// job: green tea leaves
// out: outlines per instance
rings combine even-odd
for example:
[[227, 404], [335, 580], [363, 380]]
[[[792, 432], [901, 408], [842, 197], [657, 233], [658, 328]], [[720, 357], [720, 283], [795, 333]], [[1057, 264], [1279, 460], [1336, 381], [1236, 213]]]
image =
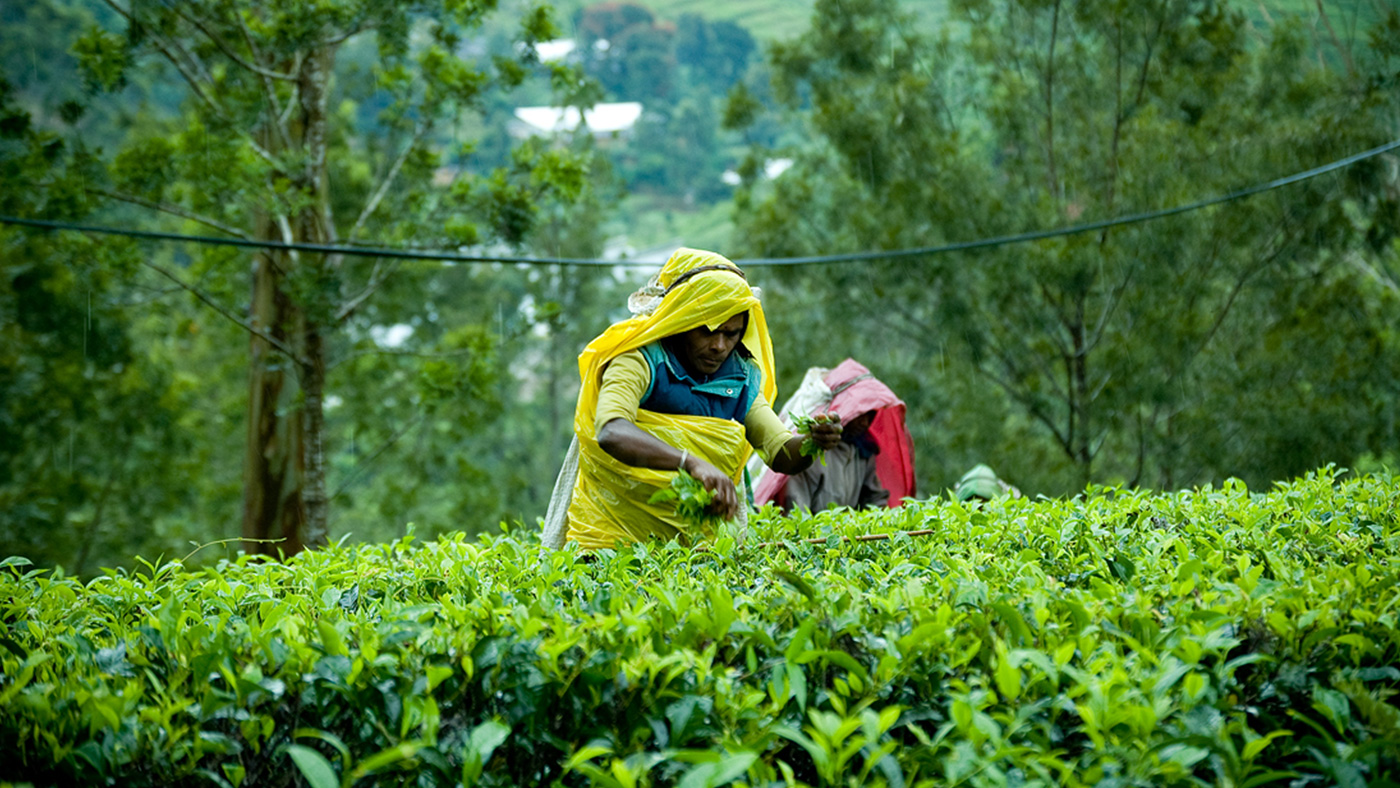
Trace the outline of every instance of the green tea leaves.
[[677, 516], [688, 525], [707, 531], [712, 531], [727, 520], [710, 510], [716, 496], [700, 482], [684, 470], [679, 470], [668, 487], [653, 493], [647, 501], [653, 504], [675, 502]]
[[[1073, 500], [1006, 500], [973, 511], [954, 502], [913, 502], [900, 509], [785, 518], [769, 510], [749, 518], [762, 547], [701, 552], [680, 543], [642, 544], [582, 556], [572, 549], [537, 561], [538, 545], [518, 528], [471, 542], [460, 536], [382, 545], [344, 544], [302, 554], [287, 565], [243, 560], [193, 572], [171, 563], [83, 582], [44, 573], [0, 572], [0, 742], [16, 750], [23, 778], [36, 784], [66, 784], [99, 771], [116, 783], [252, 782], [273, 773], [308, 784], [613, 785], [821, 784], [994, 784], [1013, 771], [1053, 785], [1068, 773], [1087, 783], [1250, 785], [1395, 773], [1396, 754], [1379, 743], [1397, 722], [1393, 701], [1400, 663], [1394, 632], [1400, 601], [1400, 488], [1387, 477], [1339, 481], [1324, 476], [1252, 495], [1091, 493]], [[1366, 545], [1359, 551], [1339, 537], [1353, 522]], [[857, 536], [922, 532], [862, 542]], [[1295, 524], [1288, 539], [1276, 535], [1282, 521]]]
[[334, 769], [328, 760], [318, 752], [308, 747], [301, 745], [291, 744], [286, 747], [286, 751], [312, 788], [341, 788], [341, 783]]
[[811, 456], [823, 465], [825, 464], [825, 450], [820, 447], [812, 437], [812, 429], [819, 424], [831, 424], [840, 425], [841, 421], [839, 416], [834, 413], [819, 413], [811, 415], [794, 414], [792, 418], [794, 432], [805, 437], [800, 446], [800, 455], [805, 456]]

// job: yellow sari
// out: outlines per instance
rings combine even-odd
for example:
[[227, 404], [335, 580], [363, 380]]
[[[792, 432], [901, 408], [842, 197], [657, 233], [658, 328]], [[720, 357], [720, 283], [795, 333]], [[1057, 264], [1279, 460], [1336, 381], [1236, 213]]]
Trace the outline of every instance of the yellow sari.
[[[594, 423], [602, 372], [609, 362], [620, 354], [703, 325], [713, 330], [742, 311], [750, 314], [742, 341], [762, 371], [762, 393], [770, 403], [776, 398], [773, 352], [764, 314], [757, 295], [730, 261], [715, 253], [683, 248], [673, 254], [652, 283], [664, 292], [652, 312], [614, 324], [585, 348], [579, 359], [582, 386], [573, 423], [579, 446], [578, 476], [569, 506], [567, 538], [578, 542], [585, 550], [612, 547], [616, 543], [684, 536], [688, 541], [703, 536], [676, 517], [674, 503], [649, 504], [650, 495], [669, 485], [677, 472], [631, 467], [606, 454], [597, 443]], [[752, 450], [745, 437], [745, 425], [725, 419], [638, 411], [636, 426], [672, 446], [703, 458], [740, 485], [744, 465]], [[683, 278], [687, 271], [710, 266], [721, 266]]]

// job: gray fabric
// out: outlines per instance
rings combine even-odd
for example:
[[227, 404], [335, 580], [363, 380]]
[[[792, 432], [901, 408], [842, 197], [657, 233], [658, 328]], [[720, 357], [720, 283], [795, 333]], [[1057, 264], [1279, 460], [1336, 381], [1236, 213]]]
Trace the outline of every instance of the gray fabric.
[[558, 550], [564, 546], [567, 530], [567, 515], [578, 474], [578, 465], [579, 443], [575, 435], [568, 449], [554, 488], [543, 526], [542, 543], [547, 550]]
[[787, 510], [804, 509], [815, 512], [820, 511], [832, 505], [859, 508], [870, 506], [886, 506], [890, 494], [883, 487], [876, 473], [875, 457], [862, 458], [851, 444], [843, 442], [825, 453], [825, 465], [815, 462], [800, 474], [789, 477], [785, 489]]

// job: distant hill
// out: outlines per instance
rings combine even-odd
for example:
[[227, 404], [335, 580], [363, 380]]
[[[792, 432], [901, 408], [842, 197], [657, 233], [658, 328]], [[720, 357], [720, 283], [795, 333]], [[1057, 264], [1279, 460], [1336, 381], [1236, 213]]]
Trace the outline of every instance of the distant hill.
[[[725, 19], [737, 22], [760, 40], [780, 39], [800, 34], [808, 25], [815, 0], [626, 0], [651, 8], [661, 19], [674, 20], [685, 14], [695, 14], [711, 20]], [[1392, 0], [1324, 0], [1323, 5], [1333, 30], [1344, 41], [1364, 34], [1365, 29], [1379, 18]], [[1259, 23], [1277, 21], [1288, 16], [1302, 16], [1311, 24], [1319, 21], [1316, 0], [1236, 0], [1233, 5]], [[902, 0], [902, 4], [933, 28], [947, 15], [948, 0]], [[578, 9], [594, 3], [577, 0], [556, 0], [555, 5], [563, 18], [568, 18]]]
[[[731, 20], [743, 26], [756, 38], [761, 40], [778, 39], [797, 35], [807, 28], [815, 0], [626, 0], [649, 8], [662, 19], [674, 21], [684, 14], [695, 14], [710, 20]], [[947, 0], [903, 0], [905, 5], [922, 17], [930, 19], [939, 18], [947, 9]], [[554, 4], [563, 18], [568, 18], [578, 9], [594, 3], [575, 0], [557, 0]]]

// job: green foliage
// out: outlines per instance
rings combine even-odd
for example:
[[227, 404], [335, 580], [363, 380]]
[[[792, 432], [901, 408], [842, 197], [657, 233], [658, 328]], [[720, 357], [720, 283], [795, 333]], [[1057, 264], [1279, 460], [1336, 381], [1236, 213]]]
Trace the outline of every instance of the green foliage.
[[[57, 108], [57, 119], [4, 108], [6, 136], [27, 134], [24, 169], [4, 169], [5, 214], [58, 218], [77, 215], [110, 225], [266, 240], [444, 246], [487, 242], [525, 245], [541, 216], [552, 217], [592, 187], [586, 150], [530, 148], [497, 164], [470, 160], [460, 140], [440, 139], [533, 74], [546, 73], [527, 45], [557, 33], [550, 7], [539, 4], [511, 23], [513, 40], [480, 62], [466, 55], [494, 2], [471, 0], [402, 4], [333, 0], [272, 6], [256, 2], [113, 5], [100, 13], [70, 10], [70, 0], [45, 0], [23, 17], [40, 21], [92, 93], [160, 82], [160, 100], [127, 105], [119, 123], [99, 123], [84, 112], [103, 98], [70, 99], [67, 85], [31, 84], [29, 90]], [[49, 322], [66, 321], [80, 298], [97, 303], [102, 321], [124, 319], [110, 337], [127, 345], [118, 364], [125, 376], [148, 382], [158, 400], [169, 360], [183, 361], [186, 385], [143, 420], [101, 396], [118, 388], [107, 375], [88, 377], [97, 406], [64, 432], [80, 457], [85, 423], [160, 425], [185, 431], [162, 462], [146, 464], [152, 476], [175, 467], [202, 469], [151, 481], [148, 512], [162, 524], [144, 531], [202, 531], [199, 541], [227, 536], [241, 509], [249, 535], [291, 537], [306, 524], [305, 540], [315, 545], [329, 530], [326, 500], [368, 473], [356, 434], [392, 444], [405, 423], [432, 425], [412, 461], [400, 466], [399, 495], [386, 496], [393, 514], [426, 515], [416, 500], [425, 481], [466, 480], [431, 519], [471, 498], [487, 512], [502, 508], [464, 433], [491, 425], [501, 366], [485, 326], [500, 322], [497, 303], [450, 310], [456, 324], [443, 331], [421, 329], [400, 349], [365, 341], [378, 329], [435, 322], [421, 306], [456, 275], [436, 266], [429, 276], [407, 276], [396, 263], [331, 255], [230, 254], [226, 249], [165, 245], [137, 251], [129, 242], [100, 238], [82, 244], [107, 269], [76, 288], [64, 283], [35, 285], [64, 297], [31, 303]], [[64, 514], [61, 476], [29, 474], [13, 495], [45, 503], [46, 530], [65, 531], [85, 516], [84, 496]], [[15, 465], [36, 469], [58, 442], [35, 437], [56, 424], [39, 422], [13, 450]], [[351, 376], [359, 370], [398, 382], [397, 409], [340, 393], [358, 387], [383, 392], [383, 386]], [[32, 341], [16, 348], [14, 364], [53, 370], [57, 346]], [[193, 308], [208, 308], [261, 331], [250, 348], [247, 334], [210, 328]], [[19, 284], [63, 277], [40, 251], [25, 251], [15, 265], [36, 267]], [[52, 552], [6, 538], [0, 553], [23, 553], [50, 565], [68, 551], [60, 538]], [[103, 307], [115, 303], [151, 303], [150, 318]], [[389, 364], [352, 363], [369, 352], [398, 356]], [[131, 555], [101, 550], [92, 560], [123, 563]], [[328, 445], [325, 437], [349, 432], [349, 446]], [[421, 291], [390, 286], [394, 278], [411, 278]], [[229, 479], [247, 483], [242, 509]], [[168, 541], [142, 536], [141, 551]], [[242, 452], [228, 436], [249, 436]], [[241, 351], [246, 366], [227, 363]], [[112, 499], [131, 494], [119, 483]]]
[[245, 557], [196, 571], [171, 561], [82, 581], [11, 558], [0, 570], [0, 779], [39, 783], [260, 785], [294, 771], [313, 786], [422, 783], [476, 785], [883, 785], [1141, 785], [1385, 784], [1400, 777], [1400, 731], [1392, 700], [1399, 690], [1400, 487], [1390, 475], [1338, 480], [1330, 469], [1257, 493], [1238, 483], [1163, 496], [1096, 486], [1074, 500], [1008, 499], [975, 506], [935, 500], [884, 511], [837, 510], [790, 520], [768, 509], [750, 523], [765, 546], [742, 549], [724, 540], [701, 552], [671, 542], [600, 551], [589, 561], [572, 549], [541, 555], [535, 539], [516, 534], [327, 548], [280, 564]]
[[[1089, 233], [980, 250], [781, 272], [766, 290], [783, 381], [848, 354], [862, 360], [906, 398], [920, 457], [921, 486], [940, 487], [973, 463], [989, 461], [1026, 489], [1070, 493], [1098, 480], [1169, 488], [1237, 475], [1255, 484], [1292, 476], [1321, 462], [1392, 450], [1400, 439], [1392, 417], [1397, 377], [1397, 253], [1386, 240], [1396, 225], [1393, 177], [1377, 178], [1378, 161], [1207, 210]], [[1015, 0], [957, 1], [947, 27], [933, 35], [891, 0], [817, 1], [808, 33], [770, 48], [774, 94], [811, 128], [806, 141], [786, 147], [755, 146], [734, 203], [740, 254], [766, 257], [928, 247], [1076, 224], [1193, 202], [1341, 158], [1395, 137], [1394, 92], [1380, 86], [1393, 69], [1376, 40], [1345, 52], [1354, 68], [1332, 67], [1332, 43], [1284, 15], [1260, 33], [1230, 4], [1049, 3]], [[792, 157], [794, 166], [772, 182], [757, 177], [765, 160]], [[732, 106], [735, 123], [752, 119], [748, 98], [737, 92]], [[841, 353], [831, 357], [831, 331], [842, 332]]]
[[[159, 481], [194, 473], [190, 437], [181, 431], [180, 414], [190, 404], [187, 391], [170, 365], [142, 354], [143, 327], [133, 321], [133, 312], [147, 311], [117, 296], [115, 284], [136, 266], [141, 250], [133, 244], [101, 244], [81, 236], [49, 236], [0, 227], [0, 555], [24, 555], [45, 565], [64, 564], [78, 572], [91, 572], [113, 552], [158, 554], [167, 543], [150, 524], [161, 513], [190, 502], [189, 488]], [[63, 139], [34, 127], [29, 114], [15, 105], [9, 84], [0, 79], [0, 182], [31, 186], [0, 190], [0, 213], [77, 221], [85, 217], [84, 170], [69, 160]]]
[[78, 58], [84, 80], [94, 91], [113, 91], [125, 86], [130, 58], [127, 43], [122, 37], [98, 28], [92, 28], [73, 43], [73, 52]]

